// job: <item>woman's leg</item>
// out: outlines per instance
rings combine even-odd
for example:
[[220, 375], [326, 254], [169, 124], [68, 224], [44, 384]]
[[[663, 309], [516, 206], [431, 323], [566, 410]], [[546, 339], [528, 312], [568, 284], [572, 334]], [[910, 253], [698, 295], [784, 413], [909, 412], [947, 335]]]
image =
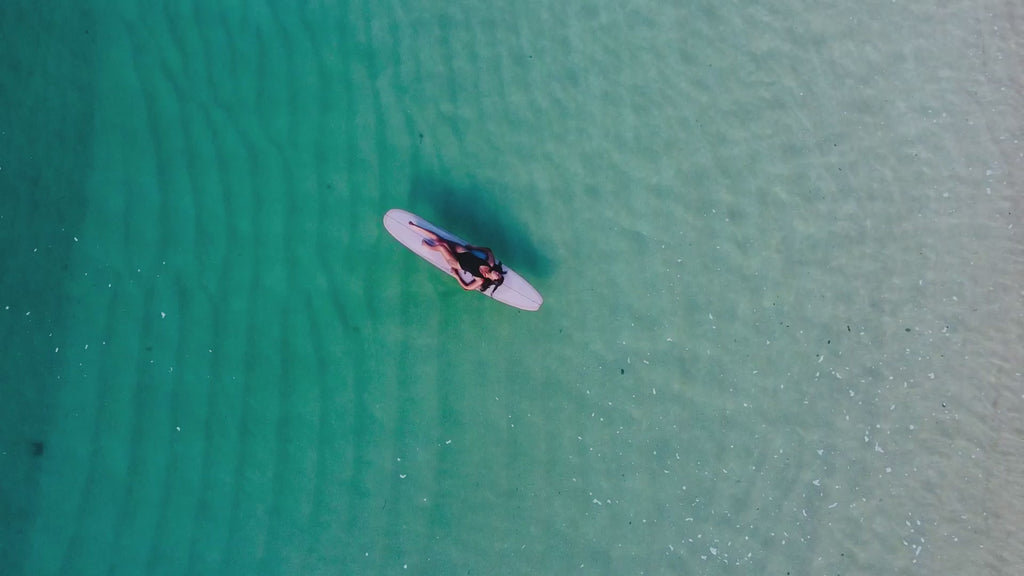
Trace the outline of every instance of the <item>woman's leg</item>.
[[457, 270], [461, 270], [461, 265], [455, 257], [447, 242], [441, 242], [431, 244], [423, 243], [430, 249], [439, 252], [443, 257], [448, 265]]
[[410, 221], [408, 224], [419, 231], [428, 239], [434, 242], [445, 242], [442, 238], [433, 232], [427, 229], [420, 226], [414, 222]]
[[447, 263], [452, 267], [459, 270], [461, 267], [458, 261], [452, 254], [459, 248], [459, 246], [441, 237], [429, 230], [410, 222], [409, 224], [422, 232], [426, 238], [424, 238], [423, 245], [430, 249], [441, 253]]
[[447, 240], [439, 236], [433, 232], [410, 221], [409, 225], [421, 231], [426, 238], [424, 244], [431, 245], [426, 242], [426, 239], [435, 244], [442, 244], [446, 245], [449, 251], [453, 253], [462, 253], [470, 251], [467, 247]]

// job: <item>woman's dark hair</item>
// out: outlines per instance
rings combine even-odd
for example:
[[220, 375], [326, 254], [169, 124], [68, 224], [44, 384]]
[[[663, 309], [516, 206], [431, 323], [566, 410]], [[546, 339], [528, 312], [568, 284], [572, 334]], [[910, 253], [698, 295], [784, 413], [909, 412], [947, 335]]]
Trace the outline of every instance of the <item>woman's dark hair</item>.
[[488, 278], [483, 278], [483, 283], [479, 289], [480, 292], [485, 292], [493, 286], [495, 289], [500, 286], [501, 286], [504, 280], [504, 275], [506, 271], [504, 270], [500, 261], [496, 261], [496, 264], [490, 268], [496, 271], [502, 276], [497, 280], [492, 280]]

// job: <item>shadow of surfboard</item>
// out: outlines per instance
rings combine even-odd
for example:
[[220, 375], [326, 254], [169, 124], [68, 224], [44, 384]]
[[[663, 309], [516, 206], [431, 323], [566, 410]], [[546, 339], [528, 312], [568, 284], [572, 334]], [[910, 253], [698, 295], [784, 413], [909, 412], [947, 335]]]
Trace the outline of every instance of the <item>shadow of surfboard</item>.
[[526, 228], [519, 220], [492, 200], [494, 194], [486, 194], [467, 188], [461, 188], [430, 179], [421, 178], [413, 181], [410, 187], [410, 205], [409, 210], [463, 238], [468, 242], [491, 247], [497, 258], [505, 262], [527, 278], [549, 278], [552, 271], [551, 261], [531, 240]]

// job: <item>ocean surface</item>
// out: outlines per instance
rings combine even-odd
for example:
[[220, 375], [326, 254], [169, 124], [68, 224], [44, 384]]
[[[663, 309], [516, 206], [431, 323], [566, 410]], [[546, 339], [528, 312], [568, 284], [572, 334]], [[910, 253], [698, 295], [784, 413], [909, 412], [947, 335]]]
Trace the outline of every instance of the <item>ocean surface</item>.
[[[709, 575], [1016, 574], [1024, 562], [1024, 242], [1024, 8], [1006, 0], [819, 2], [617, 2], [51, 1], [5, 0], [0, 7], [0, 338], [0, 573], [11, 576], [461, 574]], [[539, 312], [522, 312], [462, 289], [386, 235], [380, 219], [393, 207], [402, 207], [493, 251], [540, 290], [546, 300]]]

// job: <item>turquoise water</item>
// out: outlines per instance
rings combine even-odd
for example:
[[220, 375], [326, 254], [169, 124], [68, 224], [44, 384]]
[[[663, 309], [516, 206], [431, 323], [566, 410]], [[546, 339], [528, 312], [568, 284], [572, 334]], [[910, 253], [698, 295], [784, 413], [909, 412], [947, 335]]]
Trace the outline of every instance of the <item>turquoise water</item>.
[[[1021, 245], [1022, 136], [1021, 13], [1014, 3], [784, 3], [767, 9], [734, 3], [364, 3], [58, 2], [41, 12], [35, 3], [11, 0], [1, 9], [0, 220], [6, 259], [0, 281], [3, 346], [0, 509], [0, 574], [1009, 574], [1024, 561], [1016, 520], [1024, 515]], [[545, 294], [540, 312], [523, 313], [468, 293], [391, 240], [380, 219], [393, 206], [407, 209], [495, 252]]]

